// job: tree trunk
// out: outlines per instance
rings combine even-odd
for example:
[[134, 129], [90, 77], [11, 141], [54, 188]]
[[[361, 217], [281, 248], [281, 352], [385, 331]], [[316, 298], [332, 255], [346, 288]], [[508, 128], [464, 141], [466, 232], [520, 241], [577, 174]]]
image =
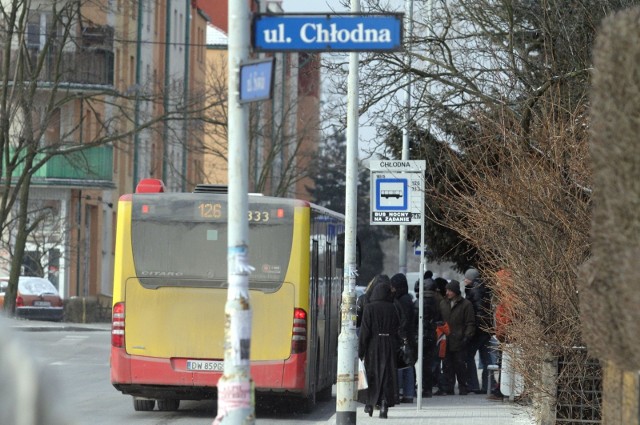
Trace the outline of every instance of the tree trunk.
[[547, 354], [541, 368], [541, 381], [542, 391], [537, 395], [538, 399], [536, 404], [538, 405], [538, 425], [555, 425], [556, 421], [556, 399], [555, 395], [557, 392], [557, 370], [558, 366], [557, 359], [550, 353]]
[[17, 231], [13, 255], [11, 262], [10, 278], [4, 305], [5, 312], [11, 316], [15, 316], [16, 299], [18, 284], [18, 279], [21, 273], [22, 264], [28, 233], [27, 227], [28, 223], [28, 207], [31, 176], [27, 175], [20, 189], [19, 207]]

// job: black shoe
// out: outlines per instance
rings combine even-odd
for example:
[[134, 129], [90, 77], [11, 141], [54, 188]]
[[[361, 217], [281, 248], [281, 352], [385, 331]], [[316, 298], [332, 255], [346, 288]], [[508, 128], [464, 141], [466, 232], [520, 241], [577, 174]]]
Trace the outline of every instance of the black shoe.
[[413, 398], [411, 397], [402, 397], [400, 401], [400, 403], [407, 403], [412, 404], [413, 402]]
[[477, 390], [473, 390], [469, 391], [475, 394], [485, 394], [487, 393], [486, 389], [475, 389]]
[[464, 395], [468, 395], [468, 391], [464, 390], [465, 391], [459, 391], [459, 395], [464, 396]]
[[433, 394], [437, 396], [451, 395], [453, 393], [441, 390], [438, 390], [438, 391]]
[[431, 393], [433, 392], [423, 392], [423, 398], [431, 398], [433, 394]]
[[365, 405], [364, 412], [366, 413], [371, 417], [372, 417], [373, 411], [373, 406], [371, 405]]
[[382, 401], [381, 404], [380, 408], [380, 412], [379, 417], [382, 418], [387, 419], [388, 417], [388, 406], [386, 401]]

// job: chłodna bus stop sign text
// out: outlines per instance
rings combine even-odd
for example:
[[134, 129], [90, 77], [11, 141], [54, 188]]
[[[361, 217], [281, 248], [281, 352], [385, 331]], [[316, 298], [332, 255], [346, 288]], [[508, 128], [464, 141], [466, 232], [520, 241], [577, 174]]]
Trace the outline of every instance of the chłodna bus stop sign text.
[[402, 49], [403, 21], [403, 14], [396, 14], [289, 14], [273, 15], [259, 14], [255, 16], [253, 24], [253, 47], [259, 51], [342, 51], [346, 52], [365, 51], [394, 51]]

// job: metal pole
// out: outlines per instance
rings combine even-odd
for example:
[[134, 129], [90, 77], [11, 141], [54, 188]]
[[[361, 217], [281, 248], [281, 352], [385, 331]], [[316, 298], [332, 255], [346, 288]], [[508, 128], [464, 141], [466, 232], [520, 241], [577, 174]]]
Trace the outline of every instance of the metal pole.
[[[356, 311], [355, 304], [356, 298], [355, 289], [357, 272], [356, 255], [357, 199], [358, 169], [358, 130], [359, 108], [358, 97], [359, 93], [358, 64], [359, 57], [358, 53], [350, 53], [349, 60], [347, 121], [346, 197], [345, 212], [346, 219], [345, 240], [344, 278], [346, 283], [342, 294], [341, 317], [341, 331], [338, 341], [338, 360], [336, 398], [336, 425], [347, 425], [356, 424], [357, 394], [357, 356]], [[351, 12], [356, 13], [360, 12], [360, 0], [351, 0]]]
[[[409, 160], [409, 133], [411, 98], [411, 76], [408, 71], [406, 75], [405, 106], [405, 124], [403, 129], [402, 146], [402, 153], [401, 160]], [[405, 64], [408, 69], [411, 63], [410, 48], [413, 20], [413, 0], [406, 0], [405, 3], [406, 14], [405, 37], [407, 41], [407, 45], [405, 55]], [[407, 225], [400, 225], [399, 230], [399, 272], [405, 274], [407, 273]]]
[[[425, 243], [425, 218], [424, 195], [422, 200], [421, 225], [421, 232], [420, 247], [421, 258], [419, 270], [420, 270], [419, 283], [420, 287], [419, 296], [419, 310], [418, 333], [418, 365], [417, 388], [418, 392], [417, 397], [417, 410], [420, 410], [422, 406], [422, 394], [423, 390], [422, 381], [424, 374], [424, 369], [425, 365], [423, 363], [424, 343], [423, 339], [424, 335], [424, 326], [423, 322], [424, 312], [424, 272], [426, 268]], [[432, 390], [432, 388], [427, 388], [429, 394]], [[421, 175], [424, 181], [424, 170]], [[426, 365], [430, 368], [432, 365]], [[424, 183], [423, 184], [423, 191], [424, 189]]]
[[228, 26], [229, 30], [228, 43], [228, 143], [229, 147], [228, 184], [229, 188], [228, 205], [228, 289], [225, 307], [225, 336], [224, 373], [218, 383], [218, 409], [214, 424], [226, 423], [235, 424], [251, 424], [255, 423], [254, 398], [254, 389], [250, 374], [251, 309], [249, 303], [248, 285], [249, 275], [253, 269], [249, 264], [248, 225], [247, 217], [248, 205], [248, 130], [248, 111], [239, 101], [239, 69], [241, 62], [248, 59], [250, 44], [250, 16], [249, 1], [228, 0]]

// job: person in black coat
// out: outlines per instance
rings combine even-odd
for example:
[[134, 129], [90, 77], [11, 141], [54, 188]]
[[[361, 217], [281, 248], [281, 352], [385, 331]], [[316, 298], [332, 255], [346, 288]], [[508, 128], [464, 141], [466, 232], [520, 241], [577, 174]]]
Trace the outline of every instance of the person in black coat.
[[[439, 307], [440, 301], [436, 294], [437, 287], [435, 281], [429, 278], [424, 280], [423, 305], [423, 353], [422, 396], [427, 398], [432, 396], [432, 389], [439, 383], [438, 378], [440, 374], [440, 361], [437, 356], [436, 337], [436, 328], [438, 323], [442, 320]], [[416, 324], [419, 319], [419, 298], [414, 301], [414, 313]]]
[[[395, 295], [394, 303], [399, 314], [400, 320], [400, 327], [398, 331], [399, 336], [402, 341], [406, 341], [417, 358], [418, 347], [416, 343], [417, 323], [414, 315], [413, 300], [408, 291], [408, 283], [405, 275], [401, 273], [391, 276], [391, 285], [394, 289]], [[405, 365], [398, 365], [398, 385], [403, 391], [402, 398], [399, 398], [400, 402], [405, 403], [413, 403], [413, 399], [415, 395], [415, 377], [414, 364], [407, 364]]]
[[[465, 272], [465, 277], [464, 281], [466, 298], [472, 303], [474, 310], [476, 322], [476, 330], [474, 335], [469, 344], [466, 361], [467, 365], [468, 379], [467, 383], [469, 390], [478, 394], [485, 394], [487, 391], [486, 387], [488, 377], [491, 381], [490, 388], [493, 388], [495, 381], [492, 375], [488, 373], [487, 365], [492, 364], [491, 349], [490, 344], [493, 326], [493, 316], [491, 302], [492, 295], [490, 290], [480, 278], [478, 270], [473, 267]], [[482, 382], [478, 383], [478, 378], [475, 357], [477, 351], [484, 367], [482, 374]]]
[[385, 274], [381, 274], [374, 277], [369, 283], [366, 288], [364, 293], [356, 300], [356, 327], [359, 329], [361, 325], [362, 317], [365, 305], [369, 302], [374, 289], [378, 284], [382, 283], [390, 285], [390, 281], [389, 277]]
[[365, 412], [371, 416], [373, 412], [373, 406], [380, 405], [380, 418], [387, 418], [388, 408], [395, 405], [395, 398], [398, 392], [397, 381], [396, 352], [399, 346], [398, 333], [400, 322], [393, 301], [394, 296], [390, 285], [382, 283], [375, 286], [368, 303], [364, 306], [358, 344], [358, 357], [364, 360], [365, 369], [368, 383], [367, 396], [365, 403]]

